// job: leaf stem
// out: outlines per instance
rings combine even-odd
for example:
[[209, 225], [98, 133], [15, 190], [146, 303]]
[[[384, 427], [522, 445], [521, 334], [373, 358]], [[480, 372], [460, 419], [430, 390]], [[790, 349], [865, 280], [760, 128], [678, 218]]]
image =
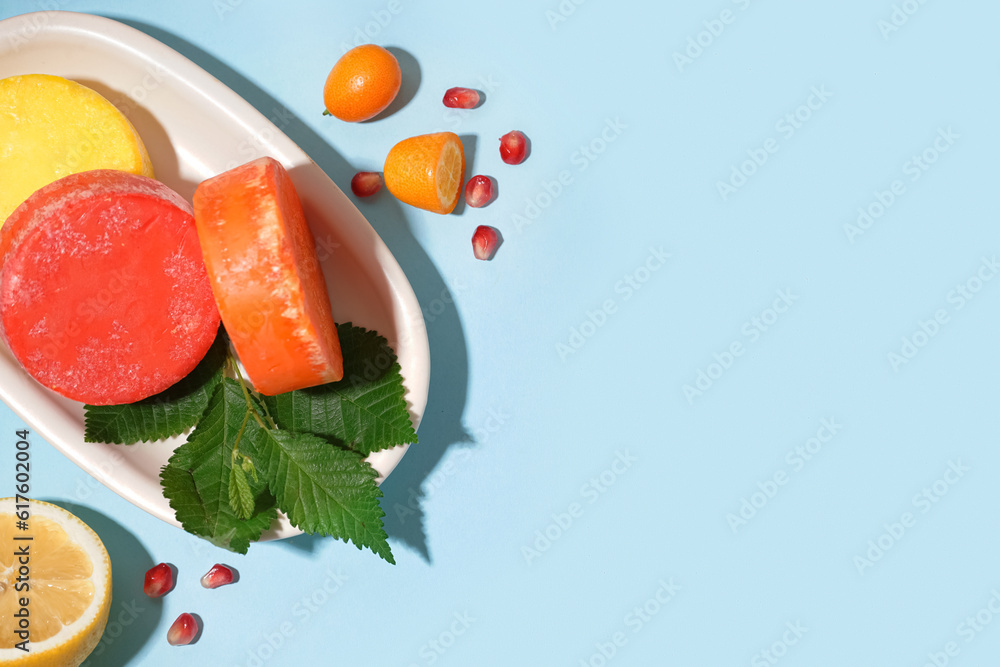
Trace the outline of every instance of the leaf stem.
[[265, 401], [261, 400], [260, 399], [259, 404], [263, 411], [264, 415], [268, 422], [271, 426], [272, 430], [276, 430], [278, 428], [276, 423], [270, 414]]
[[[241, 388], [247, 405], [248, 415], [251, 413], [261, 428], [267, 430], [269, 427], [264, 423], [254, 407], [253, 402], [248, 389], [236, 362], [232, 357], [229, 357], [230, 364], [234, 371], [237, 380]], [[274, 427], [272, 422], [272, 428]]]
[[248, 404], [247, 409], [240, 427], [234, 439], [232, 454], [232, 462], [235, 462], [236, 457], [240, 454], [239, 449], [239, 444], [248, 422], [249, 417], [252, 411], [250, 406]]

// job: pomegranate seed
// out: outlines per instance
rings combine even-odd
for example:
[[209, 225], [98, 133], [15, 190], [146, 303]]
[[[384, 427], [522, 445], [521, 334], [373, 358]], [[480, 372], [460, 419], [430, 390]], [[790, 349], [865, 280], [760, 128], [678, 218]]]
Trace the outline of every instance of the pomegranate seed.
[[167, 635], [168, 642], [172, 645], [188, 645], [193, 641], [198, 632], [198, 623], [193, 615], [185, 612], [179, 615], [169, 629]]
[[528, 140], [522, 131], [516, 131], [507, 132], [500, 140], [500, 154], [503, 161], [508, 164], [515, 165], [522, 163], [527, 158]]
[[173, 573], [171, 567], [165, 563], [161, 563], [146, 571], [143, 589], [146, 595], [152, 598], [156, 598], [161, 597], [167, 593], [173, 588], [174, 582]]
[[381, 175], [377, 172], [357, 172], [351, 181], [351, 189], [354, 194], [359, 197], [368, 197], [373, 195], [381, 189], [383, 183]]
[[482, 225], [477, 227], [472, 239], [473, 250], [476, 258], [482, 260], [490, 260], [495, 253], [498, 245], [498, 233], [494, 228]]
[[234, 580], [234, 574], [232, 569], [225, 565], [221, 564], [215, 564], [201, 579], [201, 585], [206, 588], [213, 589], [232, 583]]
[[489, 203], [492, 199], [493, 193], [492, 181], [487, 177], [482, 175], [475, 175], [467, 182], [465, 190], [466, 203], [471, 207], [477, 208], [482, 207]]
[[444, 95], [443, 102], [446, 107], [453, 108], [471, 109], [476, 107], [480, 101], [480, 95], [478, 91], [471, 89], [459, 87], [454, 87], [447, 90]]

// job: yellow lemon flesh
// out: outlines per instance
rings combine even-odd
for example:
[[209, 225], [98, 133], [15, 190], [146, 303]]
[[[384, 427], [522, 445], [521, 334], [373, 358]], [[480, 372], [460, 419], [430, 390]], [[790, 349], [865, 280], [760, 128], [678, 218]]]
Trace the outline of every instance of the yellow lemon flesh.
[[92, 89], [61, 77], [41, 74], [30, 74], [0, 79], [0, 226], [14, 209], [38, 189], [68, 174], [97, 169], [116, 169], [150, 177], [154, 175], [146, 149], [134, 127], [116, 107]]
[[[77, 517], [60, 507], [39, 501], [29, 501], [28, 530], [19, 529], [14, 498], [0, 499], [0, 666], [35, 667], [78, 667], [98, 644], [107, 622], [111, 599], [111, 567], [109, 557], [99, 537]], [[28, 633], [27, 652], [17, 647], [25, 635], [17, 636], [19, 631]]]

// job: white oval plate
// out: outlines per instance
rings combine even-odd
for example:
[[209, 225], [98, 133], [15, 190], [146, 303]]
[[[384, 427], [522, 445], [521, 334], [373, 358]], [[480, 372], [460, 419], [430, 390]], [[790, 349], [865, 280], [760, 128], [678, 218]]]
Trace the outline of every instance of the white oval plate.
[[[428, 338], [422, 313], [411, 286], [388, 248], [352, 202], [310, 158], [259, 111], [190, 60], [148, 35], [116, 21], [86, 14], [53, 11], [27, 14], [0, 21], [0, 78], [21, 74], [42, 73], [63, 76], [93, 88], [117, 105], [136, 127], [149, 152], [158, 178], [190, 201], [197, 183], [235, 166], [265, 155], [278, 159], [290, 172], [312, 228], [332, 301], [333, 315], [338, 322], [350, 321], [383, 334], [396, 351], [405, 377], [406, 397], [414, 424], [418, 426], [427, 401], [430, 367]], [[163, 521], [179, 526], [160, 488], [159, 471], [182, 438], [130, 446], [84, 443], [83, 405], [60, 396], [30, 379], [0, 340], [0, 396], [28, 425], [74, 462], [119, 495]], [[372, 454], [368, 459], [384, 480], [406, 452], [406, 445]], [[263, 539], [279, 539], [302, 533], [282, 516]]]

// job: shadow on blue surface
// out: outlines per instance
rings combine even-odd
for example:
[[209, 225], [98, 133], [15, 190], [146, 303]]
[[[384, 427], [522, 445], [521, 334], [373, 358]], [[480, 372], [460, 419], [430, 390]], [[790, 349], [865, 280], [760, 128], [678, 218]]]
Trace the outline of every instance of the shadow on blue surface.
[[[465, 157], [465, 171], [463, 175], [463, 184], [468, 182], [472, 175], [474, 160], [478, 144], [478, 136], [473, 134], [464, 134], [459, 136], [463, 146], [463, 150]], [[464, 215], [467, 206], [463, 188], [462, 193], [452, 214], [458, 216]]]
[[78, 517], [95, 531], [103, 542], [111, 560], [112, 572], [112, 600], [108, 622], [99, 644], [84, 663], [82, 667], [119, 667], [129, 664], [150, 638], [157, 627], [162, 614], [162, 604], [145, 596], [142, 587], [145, 572], [155, 564], [150, 554], [135, 536], [111, 518], [88, 507], [55, 499], [40, 499], [64, 508]]
[[[432, 365], [429, 399], [419, 431], [419, 444], [412, 447], [382, 487], [384, 493], [385, 529], [391, 539], [400, 541], [417, 551], [430, 563], [431, 559], [423, 524], [422, 502], [424, 482], [438, 465], [451, 445], [471, 441], [462, 423], [468, 384], [468, 353], [462, 325], [449, 288], [432, 261], [414, 237], [399, 202], [384, 192], [376, 204], [365, 208], [365, 216], [388, 246], [404, 271], [422, 307], [427, 325]], [[217, 78], [269, 118], [279, 111], [283, 120], [281, 130], [299, 146], [338, 184], [347, 184], [358, 169], [351, 165], [322, 137], [274, 98], [229, 66], [203, 50], [179, 37], [154, 26], [121, 17], [107, 16], [141, 31], [179, 52]], [[312, 552], [320, 538], [304, 535], [285, 541], [291, 547]], [[404, 74], [420, 71], [413, 57], [395, 48], [396, 57], [404, 54], [400, 64]], [[419, 82], [407, 84], [404, 77], [402, 96], [415, 94]], [[317, 91], [321, 91], [323, 82], [317, 82]], [[446, 304], [439, 312], [436, 304]], [[385, 114], [394, 111], [392, 104]], [[474, 144], [465, 146], [474, 151]]]
[[388, 51], [396, 58], [400, 66], [402, 80], [400, 88], [396, 96], [387, 108], [373, 118], [366, 122], [375, 122], [392, 115], [404, 107], [412, 100], [419, 88], [421, 80], [421, 73], [418, 61], [409, 52], [397, 47], [387, 47]]

